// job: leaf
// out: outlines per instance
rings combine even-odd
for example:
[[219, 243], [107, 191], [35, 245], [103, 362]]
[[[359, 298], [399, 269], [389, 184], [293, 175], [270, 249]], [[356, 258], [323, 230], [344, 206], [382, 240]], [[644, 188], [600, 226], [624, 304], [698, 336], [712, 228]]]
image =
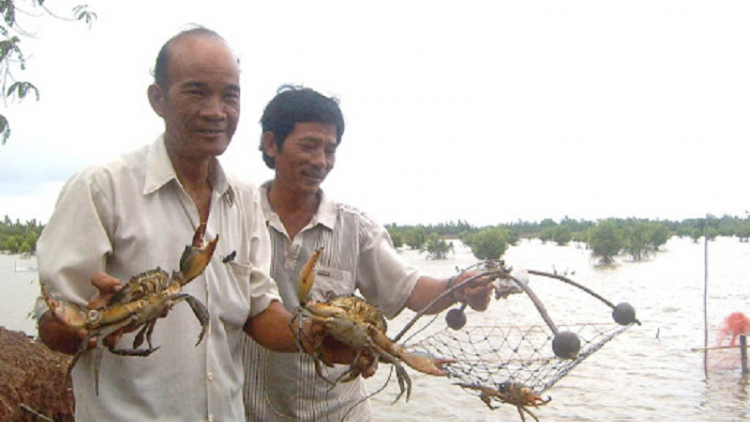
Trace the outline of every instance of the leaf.
[[2, 138], [2, 144], [4, 145], [10, 135], [10, 128], [9, 123], [7, 119], [4, 115], [0, 115], [0, 138]]
[[15, 93], [19, 99], [24, 99], [29, 92], [33, 91], [35, 94], [37, 102], [40, 98], [38, 89], [34, 85], [29, 82], [14, 82], [8, 89], [6, 93], [6, 97], [10, 97]]
[[13, 26], [15, 23], [15, 5], [13, 0], [0, 0], [0, 12], [3, 16], [3, 20], [10, 26]]
[[14, 51], [20, 55], [20, 50], [17, 44], [20, 41], [19, 38], [15, 36], [5, 40], [0, 41], [0, 62], [6, 60]]
[[73, 12], [76, 17], [76, 19], [80, 21], [85, 21], [91, 28], [93, 21], [97, 19], [97, 14], [93, 12], [88, 11], [88, 5], [80, 5], [73, 8]]

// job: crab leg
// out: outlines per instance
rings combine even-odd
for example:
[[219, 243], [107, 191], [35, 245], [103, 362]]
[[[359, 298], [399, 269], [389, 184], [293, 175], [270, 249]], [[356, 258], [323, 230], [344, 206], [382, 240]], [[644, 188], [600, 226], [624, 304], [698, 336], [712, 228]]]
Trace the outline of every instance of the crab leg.
[[194, 314], [201, 324], [201, 329], [196, 346], [201, 342], [207, 329], [209, 320], [209, 313], [206, 307], [194, 297], [186, 293], [182, 293], [174, 296], [173, 301], [174, 302], [170, 307], [179, 301], [184, 300], [189, 304]]
[[397, 359], [386, 350], [382, 348], [378, 345], [373, 343], [372, 346], [378, 356], [387, 362], [392, 364], [396, 371], [397, 379], [400, 388], [400, 392], [397, 396], [393, 403], [396, 403], [403, 395], [406, 391], [406, 400], [408, 401], [410, 397], [412, 384], [411, 379], [403, 366], [399, 363]]

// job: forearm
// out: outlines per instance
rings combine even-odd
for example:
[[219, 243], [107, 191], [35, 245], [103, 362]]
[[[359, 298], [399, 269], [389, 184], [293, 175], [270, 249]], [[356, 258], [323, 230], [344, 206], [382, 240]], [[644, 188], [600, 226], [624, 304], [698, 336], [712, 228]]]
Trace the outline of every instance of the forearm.
[[[414, 311], [421, 311], [427, 307], [435, 298], [446, 292], [448, 285], [448, 279], [438, 279], [422, 275], [419, 279], [407, 302], [407, 307]], [[437, 313], [451, 306], [455, 301], [453, 295], [447, 294], [428, 309], [426, 311], [427, 315]]]
[[460, 285], [470, 278], [475, 279], [444, 296], [437, 302], [424, 312], [430, 314], [437, 313], [447, 308], [456, 302], [467, 303], [472, 309], [480, 311], [487, 309], [491, 299], [491, 294], [494, 289], [491, 278], [486, 277], [476, 278], [479, 273], [475, 271], [462, 273], [449, 279], [436, 279], [424, 276], [420, 277], [407, 303], [408, 307], [415, 311], [420, 311], [425, 308], [436, 298], [455, 286]]
[[290, 323], [292, 319], [292, 314], [287, 311], [279, 301], [273, 301], [264, 311], [248, 320], [244, 327], [244, 331], [262, 346], [270, 350], [278, 352], [297, 352], [298, 348]]
[[[273, 301], [266, 310], [247, 321], [244, 327], [245, 332], [263, 347], [276, 352], [300, 352], [299, 346], [295, 338], [295, 333], [299, 333], [299, 339], [304, 353], [315, 354], [327, 364], [337, 363], [351, 365], [358, 353], [330, 337], [324, 337], [324, 326], [314, 323], [310, 319], [295, 316], [289, 313], [278, 301]], [[360, 364], [363, 372], [369, 376], [374, 372], [374, 368], [366, 356]], [[318, 344], [317, 351], [315, 344]]]

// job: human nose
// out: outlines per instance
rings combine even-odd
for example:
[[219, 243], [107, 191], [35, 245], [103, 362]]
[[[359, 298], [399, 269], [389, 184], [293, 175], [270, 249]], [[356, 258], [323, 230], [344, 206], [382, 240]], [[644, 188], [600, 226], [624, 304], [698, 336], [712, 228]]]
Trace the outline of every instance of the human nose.
[[319, 147], [314, 149], [311, 155], [311, 160], [314, 165], [321, 168], [325, 168], [327, 164], [326, 154], [324, 148]]
[[225, 106], [220, 96], [210, 96], [205, 99], [204, 104], [201, 110], [203, 116], [208, 119], [218, 121], [226, 119], [227, 113]]

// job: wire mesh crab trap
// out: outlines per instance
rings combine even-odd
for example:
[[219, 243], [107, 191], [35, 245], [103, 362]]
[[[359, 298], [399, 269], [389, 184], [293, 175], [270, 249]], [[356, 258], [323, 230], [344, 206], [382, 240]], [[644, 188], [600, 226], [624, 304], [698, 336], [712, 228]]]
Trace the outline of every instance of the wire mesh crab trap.
[[[556, 279], [572, 287], [575, 293], [584, 292], [612, 309], [612, 320], [591, 322], [596, 316], [591, 312], [583, 312], [589, 321], [555, 325], [545, 306], [528, 285], [528, 277], [513, 271], [500, 260], [479, 263], [464, 270], [479, 270], [480, 274], [470, 278], [446, 291], [441, 297], [474, 280], [484, 277], [495, 279], [496, 298], [506, 297], [512, 293], [523, 293], [531, 300], [544, 323], [529, 325], [492, 325], [482, 324], [466, 326], [465, 306], [447, 311], [445, 327], [439, 327], [438, 318], [434, 318], [410, 336], [405, 342], [410, 350], [449, 359], [453, 362], [444, 368], [456, 384], [471, 394], [477, 395], [492, 409], [503, 403], [516, 406], [523, 421], [525, 413], [538, 420], [528, 408], [548, 403], [541, 395], [583, 361], [634, 324], [639, 324], [633, 307], [627, 303], [613, 304], [586, 287], [560, 275], [528, 270], [528, 274]], [[416, 322], [423, 314], [419, 312], [394, 339], [398, 341]], [[576, 299], [576, 305], [586, 309], [582, 301]]]

